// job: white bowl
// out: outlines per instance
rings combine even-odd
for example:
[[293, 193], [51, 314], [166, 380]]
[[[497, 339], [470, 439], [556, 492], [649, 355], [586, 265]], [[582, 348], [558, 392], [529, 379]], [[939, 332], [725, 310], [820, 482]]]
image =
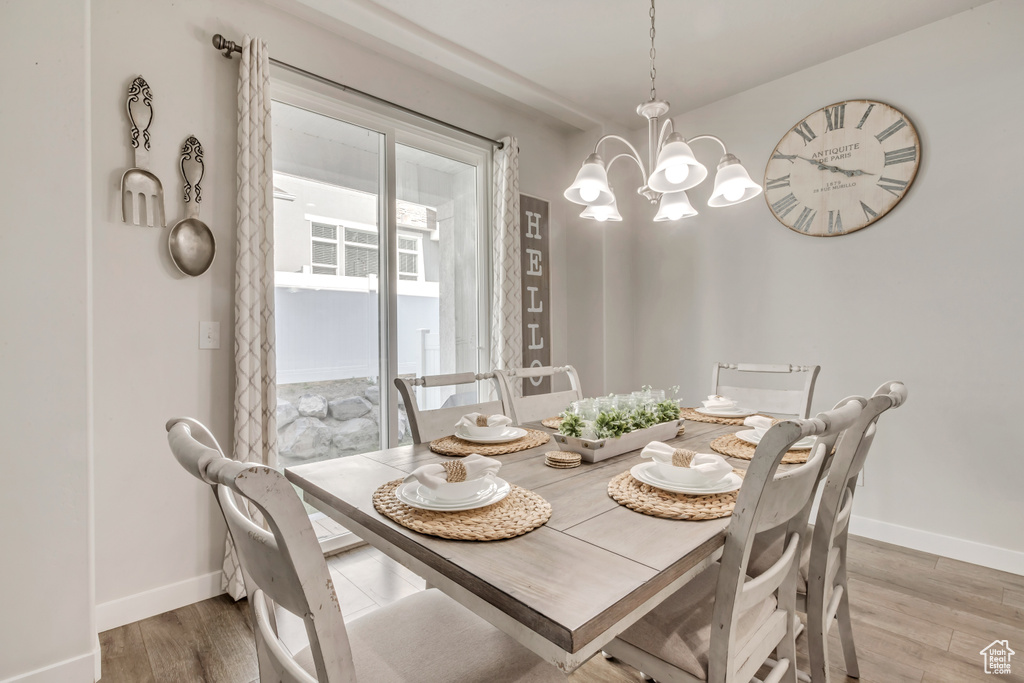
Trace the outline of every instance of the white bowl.
[[431, 491], [432, 495], [436, 500], [449, 502], [467, 500], [474, 498], [484, 493], [493, 485], [494, 481], [492, 477], [487, 476], [477, 479], [460, 482], [447, 482], [439, 485]]
[[770, 428], [760, 427], [753, 427], [753, 431], [754, 431], [758, 439], [762, 439]]
[[684, 486], [699, 487], [708, 487], [724, 479], [728, 474], [728, 472], [719, 476], [713, 475], [709, 476], [698, 470], [692, 468], [678, 467], [668, 463], [656, 462], [656, 468], [659, 475], [668, 482]]
[[508, 427], [508, 425], [502, 426], [487, 427], [460, 425], [459, 429], [469, 436], [480, 438], [499, 438]]

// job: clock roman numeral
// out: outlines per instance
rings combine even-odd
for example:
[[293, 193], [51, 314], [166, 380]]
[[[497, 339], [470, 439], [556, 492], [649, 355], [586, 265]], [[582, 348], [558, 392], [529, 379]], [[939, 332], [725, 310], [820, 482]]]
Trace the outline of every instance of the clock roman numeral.
[[826, 132], [838, 129], [844, 128], [846, 103], [842, 103], [831, 108], [826, 107], [824, 110], [826, 118]]
[[812, 223], [815, 217], [817, 212], [808, 207], [804, 207], [794, 225], [794, 229], [804, 232], [809, 232]]
[[787, 160], [794, 164], [797, 155], [789, 155], [783, 154], [779, 152], [775, 152], [772, 157], [773, 160]]
[[907, 124], [904, 119], [901, 119], [895, 123], [894, 123], [880, 133], [875, 136], [880, 143], [882, 142], [906, 126]]
[[878, 216], [877, 212], [870, 207], [866, 205], [862, 200], [860, 204], [863, 211], [865, 215], [865, 219], [869, 221]]
[[790, 186], [790, 174], [776, 178], [770, 178], [766, 179], [766, 190], [779, 189]]
[[828, 234], [838, 234], [843, 232], [840, 210], [833, 211], [829, 209], [828, 228]]
[[856, 127], [858, 129], [862, 129], [863, 126], [875, 105], [874, 104], [870, 104], [864, 113], [860, 121]]
[[800, 135], [803, 140], [805, 145], [812, 140], [816, 138], [816, 135], [810, 127], [808, 123], [805, 121], [797, 125], [794, 129], [795, 132]]
[[896, 196], [897, 196], [907, 187], [908, 182], [882, 176], [879, 179], [877, 185], [882, 189]]
[[792, 192], [784, 197], [771, 204], [772, 211], [780, 218], [784, 217], [798, 205], [798, 201]]
[[885, 166], [916, 161], [916, 147], [907, 147], [885, 153]]

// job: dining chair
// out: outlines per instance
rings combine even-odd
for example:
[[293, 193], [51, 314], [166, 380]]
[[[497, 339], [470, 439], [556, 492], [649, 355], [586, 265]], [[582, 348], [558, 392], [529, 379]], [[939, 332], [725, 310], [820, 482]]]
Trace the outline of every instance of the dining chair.
[[[454, 432], [455, 424], [463, 415], [475, 412], [487, 414], [507, 414], [508, 406], [501, 384], [492, 372], [477, 374], [470, 372], [426, 376], [414, 378], [396, 377], [394, 381], [404, 401], [414, 443], [419, 444], [450, 435]], [[498, 399], [474, 404], [443, 407], [435, 409], [423, 410], [419, 408], [414, 388], [418, 386], [428, 388], [433, 387], [471, 384], [483, 380], [493, 380], [497, 388]]]
[[[663, 683], [675, 682], [748, 683], [774, 650], [779, 659], [764, 682], [796, 681], [796, 586], [800, 551], [812, 496], [833, 438], [854, 424], [862, 409], [860, 402], [852, 401], [810, 419], [782, 421], [768, 430], [757, 446], [736, 501], [720, 562], [714, 564], [618, 636], [605, 649], [609, 654]], [[757, 532], [775, 528], [785, 529], [785, 550], [776, 563], [757, 579], [748, 578], [746, 571], [751, 545]], [[807, 435], [817, 436], [807, 463], [777, 475], [779, 464], [792, 444]]]
[[[345, 625], [338, 596], [311, 523], [295, 490], [280, 472], [264, 465], [231, 460], [193, 436], [196, 422], [185, 418], [168, 421], [168, 441], [175, 458], [191, 475], [212, 486], [251, 589], [249, 595], [256, 621], [254, 630], [258, 647], [268, 653], [260, 662], [261, 681], [282, 681], [286, 683], [420, 683], [458, 681], [481, 683], [496, 681], [565, 682], [564, 675], [508, 636], [435, 589], [418, 592]], [[293, 652], [282, 642], [271, 619], [276, 605], [303, 620], [309, 645]], [[268, 529], [257, 525], [239, 508], [239, 499], [250, 502], [262, 514]]]
[[[584, 399], [578, 374], [573, 365], [553, 366], [501, 369], [493, 371], [502, 387], [503, 394], [510, 406], [511, 414], [514, 424], [522, 424], [560, 415], [572, 402]], [[568, 377], [570, 384], [569, 390], [527, 396], [523, 396], [514, 383], [520, 380], [524, 383], [532, 380], [553, 377], [564, 373]]]
[[[713, 365], [712, 393], [736, 400], [742, 405], [770, 414], [808, 418], [815, 384], [821, 366], [730, 363], [719, 363]], [[722, 370], [747, 374], [751, 378], [758, 376], [771, 380], [783, 374], [804, 373], [803, 388], [797, 389], [758, 388], [722, 384]]]
[[[807, 614], [808, 647], [812, 682], [821, 683], [830, 680], [828, 661], [828, 633], [837, 621], [847, 674], [852, 677], [860, 677], [853, 635], [847, 580], [847, 560], [849, 523], [859, 475], [863, 468], [876, 433], [878, 419], [887, 410], [901, 406], [906, 400], [908, 393], [904, 383], [893, 381], [882, 385], [870, 399], [857, 399], [865, 405], [857, 421], [837, 446], [827, 476], [813, 526], [806, 529], [805, 536], [811, 540], [804, 548], [797, 588], [797, 609]], [[783, 551], [783, 536], [774, 530], [758, 536], [753, 544], [748, 572], [752, 576], [758, 576], [774, 564]]]

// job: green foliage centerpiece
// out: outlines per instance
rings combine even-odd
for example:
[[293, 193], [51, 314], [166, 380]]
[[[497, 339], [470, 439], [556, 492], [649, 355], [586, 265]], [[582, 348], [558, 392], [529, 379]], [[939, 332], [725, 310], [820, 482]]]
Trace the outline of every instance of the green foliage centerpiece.
[[[652, 393], [650, 386], [644, 386], [639, 399], [628, 397], [620, 397], [626, 400], [617, 403], [632, 403], [633, 407], [607, 407], [615, 402], [616, 397], [610, 396], [604, 408], [597, 411], [593, 419], [586, 419], [578, 408], [579, 401], [561, 414], [562, 420], [559, 431], [563, 435], [579, 438], [589, 438], [602, 439], [617, 438], [629, 432], [645, 429], [680, 418], [680, 410], [675, 400], [668, 398], [662, 398], [663, 392]], [[677, 386], [669, 390], [674, 395], [678, 390]], [[655, 394], [661, 399], [656, 401]]]

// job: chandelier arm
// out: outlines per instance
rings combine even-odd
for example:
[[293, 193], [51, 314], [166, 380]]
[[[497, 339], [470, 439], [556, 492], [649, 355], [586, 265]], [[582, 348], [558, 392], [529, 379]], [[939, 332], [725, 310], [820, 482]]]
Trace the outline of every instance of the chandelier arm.
[[695, 141], [703, 139], [710, 139], [716, 141], [721, 147], [723, 151], [723, 154], [727, 154], [728, 152], [726, 147], [724, 143], [721, 139], [716, 136], [708, 134], [702, 134], [704, 135], [699, 135], [686, 140], [686, 143], [689, 144]]
[[628, 147], [632, 153], [634, 159], [640, 167], [645, 186], [648, 178], [646, 168], [643, 164], [641, 156], [635, 147], [626, 139], [621, 136], [614, 134], [607, 134], [599, 139], [595, 146], [595, 153], [597, 153], [601, 144], [608, 140], [613, 139], [620, 141]]
[[614, 157], [608, 162], [606, 166], [606, 170], [610, 170], [615, 161], [620, 158], [628, 158], [633, 160], [637, 164], [640, 169], [642, 174], [644, 173], [644, 169], [642, 165], [638, 159], [634, 155], [627, 153], [620, 153]]
[[657, 145], [657, 149], [660, 151], [667, 135], [674, 132], [674, 121], [670, 118], [666, 118], [662, 126]]

